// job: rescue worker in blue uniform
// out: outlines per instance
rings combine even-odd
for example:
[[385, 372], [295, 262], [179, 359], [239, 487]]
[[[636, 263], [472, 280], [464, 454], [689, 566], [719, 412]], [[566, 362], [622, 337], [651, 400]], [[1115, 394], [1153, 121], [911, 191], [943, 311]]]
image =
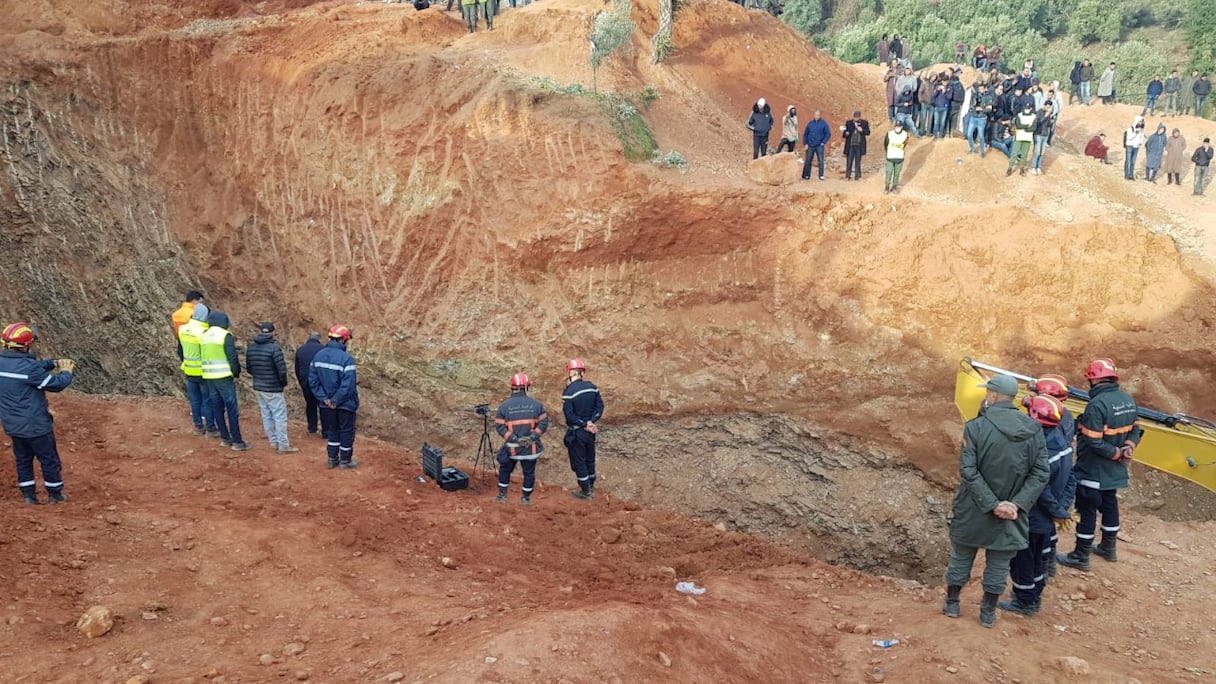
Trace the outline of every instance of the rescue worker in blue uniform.
[[1030, 416], [1042, 426], [1047, 449], [1050, 478], [1029, 513], [1029, 545], [1014, 556], [1010, 566], [1013, 599], [997, 603], [1000, 609], [1030, 617], [1040, 610], [1042, 593], [1047, 583], [1046, 562], [1051, 551], [1050, 538], [1057, 528], [1066, 529], [1071, 525], [1071, 508], [1075, 485], [1072, 472], [1073, 448], [1060, 426], [1065, 410], [1063, 404], [1057, 399], [1046, 394], [1026, 397], [1024, 401]]
[[16, 463], [18, 485], [26, 504], [40, 504], [36, 494], [36, 482], [33, 461], [37, 459], [41, 468], [44, 485], [51, 503], [67, 502], [67, 497], [63, 492], [60, 457], [58, 453], [53, 427], [53, 417], [49, 412], [46, 392], [60, 392], [72, 383], [75, 364], [71, 359], [41, 360], [29, 351], [37, 337], [36, 331], [28, 323], [18, 322], [6, 327], [0, 337], [4, 350], [0, 352], [0, 423], [11, 440]]
[[[1117, 491], [1128, 486], [1128, 467], [1142, 435], [1138, 419], [1138, 408], [1132, 397], [1121, 390], [1118, 384], [1118, 372], [1112, 359], [1102, 358], [1090, 363], [1085, 373], [1090, 383], [1090, 398], [1085, 410], [1077, 420], [1077, 457], [1074, 469], [1077, 485], [1075, 506], [1079, 516], [1074, 552], [1056, 555], [1058, 564], [1085, 571], [1089, 571], [1090, 551], [1111, 562], [1117, 561], [1116, 540], [1120, 525]], [[1093, 545], [1100, 512], [1102, 536], [1098, 547]]]
[[[1066, 378], [1058, 374], [1048, 374], [1039, 378], [1030, 384], [1030, 388], [1033, 392], [1053, 397], [1062, 403], [1069, 398], [1069, 386]], [[1058, 522], [1051, 534], [1050, 541], [1050, 550], [1046, 552], [1048, 577], [1054, 577], [1057, 573], [1057, 563], [1056, 552], [1059, 536], [1059, 528], [1068, 526]], [[1068, 408], [1064, 407], [1059, 427], [1063, 432], [1067, 444], [1075, 450], [1076, 428], [1075, 419]], [[1074, 455], [1070, 454], [1068, 458], [1070, 471]]]
[[310, 365], [309, 376], [309, 386], [320, 405], [320, 417], [323, 434], [327, 440], [328, 468], [354, 469], [358, 467], [358, 462], [353, 459], [353, 446], [356, 429], [356, 415], [359, 405], [355, 359], [348, 353], [347, 348], [353, 336], [350, 328], [344, 325], [334, 325], [328, 332], [329, 340], [325, 347], [317, 352]]
[[582, 359], [573, 359], [567, 363], [567, 385], [563, 394], [563, 413], [567, 428], [564, 441], [569, 457], [570, 465], [576, 477], [579, 490], [570, 492], [573, 497], [585, 500], [593, 499], [596, 479], [596, 436], [599, 429], [597, 423], [603, 415], [604, 405], [597, 387], [583, 378], [586, 368]]
[[514, 374], [510, 380], [511, 396], [498, 407], [495, 419], [497, 433], [505, 440], [497, 456], [499, 467], [498, 493], [494, 502], [506, 502], [511, 475], [518, 461], [523, 469], [522, 505], [530, 505], [534, 486], [537, 461], [543, 452], [541, 437], [548, 428], [548, 416], [542, 404], [527, 393], [531, 385], [528, 376], [522, 372]]

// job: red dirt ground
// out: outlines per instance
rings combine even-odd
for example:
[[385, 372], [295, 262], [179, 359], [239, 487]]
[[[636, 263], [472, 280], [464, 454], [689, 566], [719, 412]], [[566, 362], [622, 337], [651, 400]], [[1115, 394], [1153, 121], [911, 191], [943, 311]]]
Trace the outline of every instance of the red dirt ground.
[[[300, 456], [272, 455], [247, 410], [244, 427], [256, 448], [239, 456], [183, 429], [183, 406], [157, 399], [88, 397], [70, 392], [54, 401], [71, 502], [61, 506], [28, 507], [7, 496], [0, 505], [0, 583], [3, 587], [0, 664], [10, 682], [128, 682], [382, 681], [399, 671], [406, 681], [483, 682], [814, 682], [1063, 681], [1056, 659], [1073, 655], [1089, 662], [1092, 682], [1191, 682], [1216, 673], [1210, 605], [1216, 597], [1216, 523], [1171, 524], [1132, 513], [1125, 524], [1121, 563], [1097, 565], [1091, 576], [1065, 570], [1047, 590], [1044, 613], [1034, 619], [1002, 617], [992, 631], [977, 626], [975, 588], [965, 592], [965, 616], [957, 622], [939, 615], [939, 592], [910, 581], [862, 575], [705, 522], [636, 507], [605, 492], [589, 505], [572, 499], [555, 483], [569, 478], [556, 455], [544, 461], [535, 505], [492, 504], [490, 491], [445, 493], [432, 484], [419, 484], [416, 454], [399, 446], [360, 438], [357, 471], [325, 471], [322, 443], [291, 427]], [[113, 632], [90, 641], [75, 631], [76, 617], [91, 605], [109, 606], [118, 616]], [[674, 591], [675, 578], [697, 581], [708, 593], [693, 599]], [[873, 647], [870, 640], [895, 638], [902, 642], [889, 650]], [[0, 490], [12, 492], [11, 472], [4, 471]]]

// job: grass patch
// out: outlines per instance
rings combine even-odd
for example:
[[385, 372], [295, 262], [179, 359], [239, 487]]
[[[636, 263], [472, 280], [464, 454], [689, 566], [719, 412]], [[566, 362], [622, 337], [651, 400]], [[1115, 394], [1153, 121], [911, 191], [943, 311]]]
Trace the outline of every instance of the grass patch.
[[597, 93], [589, 90], [580, 83], [563, 84], [549, 77], [534, 77], [531, 81], [532, 86], [544, 92], [580, 97], [587, 97], [594, 100], [610, 123], [621, 144], [626, 159], [632, 162], [650, 161], [656, 157], [657, 145], [643, 115], [643, 110], [659, 98], [658, 89], [649, 84], [634, 96], [610, 92]]

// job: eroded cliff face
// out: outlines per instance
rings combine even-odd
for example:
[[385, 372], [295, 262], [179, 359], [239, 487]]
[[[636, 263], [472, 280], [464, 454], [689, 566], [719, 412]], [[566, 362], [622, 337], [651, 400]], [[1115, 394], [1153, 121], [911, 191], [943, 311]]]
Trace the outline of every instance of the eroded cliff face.
[[[557, 413], [565, 358], [583, 356], [608, 398], [611, 429], [602, 438], [608, 473], [634, 497], [729, 520], [864, 567], [910, 573], [937, 560], [942, 487], [953, 480], [958, 421], [949, 401], [956, 358], [965, 353], [1032, 372], [1078, 368], [1091, 355], [1110, 354], [1134, 369], [1131, 386], [1160, 409], [1204, 412], [1216, 399], [1202, 379], [1211, 360], [1206, 335], [1214, 316], [1209, 282], [1184, 266], [1172, 241], [1129, 222], [1044, 220], [1068, 186], [997, 197], [993, 206], [954, 200], [948, 190], [965, 181], [950, 155], [915, 149], [907, 172], [942, 193], [892, 199], [853, 184], [760, 188], [745, 179], [737, 128], [753, 93], [736, 79], [758, 30], [782, 57], [762, 86], [823, 102], [830, 117], [882, 99], [860, 87], [836, 100], [828, 90], [857, 78], [790, 33], [734, 7], [688, 5], [684, 31], [713, 40], [654, 68], [636, 50], [603, 71], [600, 83], [624, 93], [655, 81], [662, 95], [646, 114], [663, 148], [677, 141], [695, 163], [689, 174], [625, 162], [609, 113], [594, 98], [555, 92], [536, 78], [584, 79], [582, 40], [564, 29], [590, 19], [599, 3], [568, 0], [509, 13], [493, 33], [467, 37], [455, 17], [398, 6], [323, 4], [297, 11], [235, 3], [232, 8], [142, 9], [149, 23], [68, 20], [4, 36], [13, 60], [3, 73], [0, 264], [4, 315], [31, 317], [43, 330], [47, 351], [78, 358], [84, 391], [171, 394], [178, 384], [167, 317], [185, 290], [199, 285], [247, 341], [257, 321], [274, 319], [288, 345], [337, 321], [354, 326], [364, 404], [360, 428], [416, 446], [426, 439], [470, 458], [482, 425], [466, 408], [502, 399], [508, 375], [523, 368], [534, 377], [537, 395]], [[908, 527], [877, 499], [894, 477], [925, 523]], [[683, 495], [641, 484], [669, 459], [678, 466], [662, 472]], [[998, 183], [999, 171], [976, 169], [978, 183]], [[640, 3], [636, 17], [646, 26], [654, 9]], [[838, 508], [841, 496], [873, 505]], [[547, 477], [566, 477], [556, 458]], [[849, 535], [871, 538], [859, 551]]]

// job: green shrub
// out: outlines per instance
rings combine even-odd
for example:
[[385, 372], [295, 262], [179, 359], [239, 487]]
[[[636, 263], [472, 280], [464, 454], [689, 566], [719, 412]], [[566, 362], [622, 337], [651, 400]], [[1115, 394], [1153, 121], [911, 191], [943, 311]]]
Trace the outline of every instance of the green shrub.
[[679, 152], [674, 150], [664, 153], [655, 150], [652, 162], [658, 165], [667, 168], [675, 168], [684, 171], [689, 167], [688, 163], [684, 156]]

